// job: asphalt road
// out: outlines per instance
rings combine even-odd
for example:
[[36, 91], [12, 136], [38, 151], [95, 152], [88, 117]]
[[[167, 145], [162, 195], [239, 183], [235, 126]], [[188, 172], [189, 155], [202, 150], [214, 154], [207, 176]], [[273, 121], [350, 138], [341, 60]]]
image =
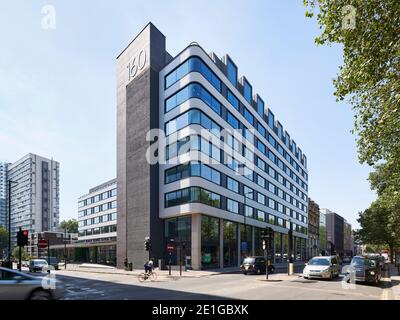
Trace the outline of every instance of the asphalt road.
[[63, 280], [66, 286], [66, 293], [64, 299], [71, 300], [125, 299], [178, 300], [213, 299], [269, 299], [290, 300], [294, 299], [307, 300], [371, 300], [383, 299], [385, 282], [381, 282], [380, 286], [357, 284], [354, 288], [350, 288], [342, 282], [342, 276], [331, 281], [325, 280], [306, 280], [300, 277], [289, 280], [280, 281], [276, 280], [265, 281], [265, 276], [234, 274], [222, 274], [197, 278], [162, 278], [154, 282], [148, 282], [140, 283], [136, 277], [125, 275], [105, 274], [81, 272], [57, 272], [57, 278]]

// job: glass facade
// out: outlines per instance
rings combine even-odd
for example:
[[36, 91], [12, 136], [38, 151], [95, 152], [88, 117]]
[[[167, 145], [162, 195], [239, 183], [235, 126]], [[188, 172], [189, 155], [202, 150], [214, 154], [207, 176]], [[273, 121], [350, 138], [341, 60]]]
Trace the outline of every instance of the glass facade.
[[[191, 216], [183, 216], [181, 217], [173, 218], [165, 220], [165, 239], [164, 243], [165, 245], [173, 239], [176, 250], [174, 250], [171, 256], [171, 264], [179, 264], [179, 261], [182, 261], [185, 266], [185, 264], [190, 265], [191, 247]], [[166, 256], [167, 261], [169, 260], [169, 256]]]
[[219, 258], [220, 242], [219, 236], [220, 232], [219, 223], [219, 219], [212, 217], [203, 215], [201, 219], [201, 261], [203, 269], [216, 268], [220, 268], [220, 262]]
[[241, 251], [241, 257], [242, 259], [246, 257], [247, 256], [251, 256], [252, 254], [252, 249], [253, 245], [252, 240], [252, 226], [240, 224], [240, 237], [241, 241], [240, 245]]
[[236, 87], [237, 85], [237, 68], [232, 61], [228, 58], [227, 61], [227, 77], [230, 82]]
[[228, 221], [223, 221], [223, 267], [232, 267], [237, 266], [238, 262], [238, 246], [237, 242], [238, 230], [237, 223]]
[[[229, 128], [240, 129], [241, 134], [256, 147], [255, 151], [230, 135], [223, 136], [221, 140], [257, 167], [253, 169], [235, 154], [220, 149], [215, 141], [212, 143], [197, 135], [188, 136], [167, 146], [167, 159], [185, 154], [190, 151], [195, 150], [205, 154], [226, 166], [224, 169], [215, 170], [213, 166], [192, 161], [164, 170], [165, 184], [169, 184], [191, 177], [200, 177], [215, 184], [206, 184], [208, 191], [201, 186], [193, 186], [177, 190], [183, 184], [169, 185], [164, 195], [166, 209], [192, 202], [197, 202], [212, 206], [201, 213], [201, 255], [200, 262], [203, 269], [236, 266], [240, 259], [249, 255], [264, 255], [260, 235], [261, 229], [254, 226], [265, 222], [275, 226], [288, 229], [288, 217], [298, 220], [293, 225], [295, 232], [307, 234], [307, 205], [308, 175], [300, 164], [304, 164], [304, 156], [286, 132], [269, 109], [266, 118], [264, 101], [257, 94], [257, 99], [253, 102], [253, 91], [249, 82], [243, 77], [237, 91], [225, 81], [218, 69], [206, 65], [207, 58], [192, 57], [167, 74], [165, 78], [165, 89], [170, 87], [190, 72], [198, 72], [216, 89], [194, 82], [176, 90], [165, 99], [165, 113], [169, 112], [182, 103], [191, 98], [198, 98], [214, 111], [209, 112], [192, 109], [165, 123], [167, 134], [175, 133], [190, 125], [196, 124], [213, 131], [217, 136], [224, 127], [218, 117], [227, 122]], [[287, 234], [275, 231], [273, 257], [276, 263], [285, 263], [288, 259], [289, 247]], [[237, 68], [227, 57], [227, 68], [221, 70], [236, 89], [237, 79]], [[296, 259], [301, 259], [303, 247], [301, 238], [296, 238], [293, 248], [293, 254]], [[251, 199], [259, 204], [245, 203], [232, 195], [232, 191], [245, 196], [251, 190]], [[243, 224], [231, 221], [236, 219], [238, 214], [245, 219]], [[227, 219], [212, 217], [217, 212]], [[239, 173], [247, 179], [235, 178], [235, 173]], [[221, 188], [226, 188], [230, 192], [224, 193]], [[235, 172], [226, 171], [226, 167], [230, 168]], [[196, 184], [202, 180], [192, 179]]]

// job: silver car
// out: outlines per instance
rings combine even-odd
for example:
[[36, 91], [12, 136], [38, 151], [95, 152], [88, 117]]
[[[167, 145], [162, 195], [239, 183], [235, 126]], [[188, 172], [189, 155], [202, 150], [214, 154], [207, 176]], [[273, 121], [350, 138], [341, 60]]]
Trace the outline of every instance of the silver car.
[[35, 277], [25, 273], [6, 268], [0, 267], [0, 300], [43, 300], [60, 299], [64, 294], [64, 286], [62, 282], [53, 278]]
[[336, 256], [318, 256], [312, 258], [305, 267], [303, 271], [303, 276], [305, 279], [314, 278], [319, 278], [332, 280], [335, 277], [339, 276], [340, 270], [340, 266]]

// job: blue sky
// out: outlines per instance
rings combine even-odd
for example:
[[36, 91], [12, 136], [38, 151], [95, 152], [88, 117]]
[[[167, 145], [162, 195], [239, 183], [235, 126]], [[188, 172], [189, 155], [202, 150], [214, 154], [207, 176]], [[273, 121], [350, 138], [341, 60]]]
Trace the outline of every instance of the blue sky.
[[[12, 162], [30, 152], [55, 159], [61, 163], [61, 218], [77, 218], [77, 198], [93, 186], [116, 176], [116, 56], [149, 21], [153, 22], [167, 38], [167, 50], [174, 56], [191, 42], [196, 41], [208, 52], [213, 51], [219, 56], [229, 53], [239, 67], [239, 74], [245, 75], [279, 120], [308, 157], [309, 177], [309, 196], [322, 206], [343, 215], [351, 224], [356, 225], [357, 212], [367, 207], [375, 197], [366, 179], [371, 168], [358, 164], [355, 136], [350, 133], [353, 125], [353, 113], [349, 105], [335, 103], [332, 81], [342, 60], [340, 46], [318, 47], [314, 44], [314, 37], [320, 32], [316, 22], [305, 18], [302, 1], [139, 1], [36, 1], [14, 0], [0, 3], [0, 160]], [[56, 11], [56, 30], [42, 30], [42, 6], [52, 4]]]

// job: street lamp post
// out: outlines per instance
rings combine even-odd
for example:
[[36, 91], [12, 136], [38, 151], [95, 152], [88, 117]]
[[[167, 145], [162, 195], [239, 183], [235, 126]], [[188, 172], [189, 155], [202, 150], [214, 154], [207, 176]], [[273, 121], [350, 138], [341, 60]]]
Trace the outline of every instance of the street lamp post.
[[11, 254], [11, 191], [12, 183], [17, 183], [14, 181], [9, 180], [8, 183], [8, 266], [11, 270], [12, 269]]
[[[253, 191], [249, 191], [244, 193], [244, 236], [246, 244], [246, 253], [247, 251], [247, 237], [246, 222], [246, 216], [247, 218], [246, 210], [246, 199], [248, 194], [253, 194]], [[242, 242], [243, 244], [243, 241]]]
[[64, 269], [66, 269], [67, 260], [66, 247], [66, 243], [67, 229], [65, 224], [64, 231]]
[[292, 254], [293, 236], [293, 224], [291, 219], [289, 219], [290, 227], [288, 234], [288, 275], [294, 274], [293, 273], [293, 261]]

